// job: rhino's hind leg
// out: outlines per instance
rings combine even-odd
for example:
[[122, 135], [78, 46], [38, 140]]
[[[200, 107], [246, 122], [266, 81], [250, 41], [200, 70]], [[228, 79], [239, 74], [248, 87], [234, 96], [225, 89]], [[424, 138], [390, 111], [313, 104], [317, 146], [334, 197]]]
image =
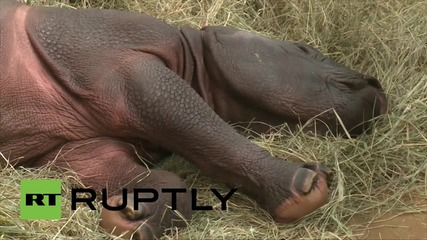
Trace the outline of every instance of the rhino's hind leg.
[[[107, 231], [116, 235], [125, 233], [124, 238], [141, 239], [151, 239], [154, 237], [158, 238], [171, 227], [175, 227], [180, 228], [185, 227], [186, 223], [191, 217], [191, 201], [188, 190], [184, 193], [177, 193], [176, 198], [176, 209], [180, 210], [176, 212], [170, 209], [174, 203], [171, 202], [171, 193], [162, 193], [162, 189], [179, 188], [181, 189], [186, 188], [185, 185], [176, 175], [166, 171], [155, 169], [150, 173], [156, 178], [160, 180], [152, 185], [148, 185], [143, 182], [136, 184], [136, 187], [157, 189], [158, 195], [158, 199], [154, 202], [141, 202], [136, 205], [137, 209], [134, 208], [134, 193], [128, 194], [127, 199], [127, 207], [120, 211], [110, 211], [102, 208], [101, 217], [102, 219], [100, 225]], [[122, 206], [122, 195], [116, 195], [109, 198], [107, 202], [109, 206]], [[153, 198], [153, 193], [138, 193], [138, 197], [142, 199], [149, 199]]]
[[[55, 151], [36, 165], [42, 165], [48, 160], [53, 160], [56, 155], [55, 165], [64, 169], [70, 169], [76, 172], [85, 186], [99, 191], [106, 187], [109, 197], [107, 201], [109, 206], [121, 205], [123, 187], [129, 191], [127, 205], [124, 210], [116, 211], [101, 210], [101, 225], [106, 231], [115, 235], [125, 234], [124, 238], [145, 239], [159, 238], [170, 227], [185, 227], [185, 221], [191, 219], [191, 209], [190, 194], [188, 190], [184, 193], [176, 193], [176, 200], [177, 212], [170, 210], [172, 203], [171, 193], [162, 193], [162, 188], [187, 188], [182, 180], [176, 175], [170, 172], [157, 169], [148, 170], [137, 157], [134, 149], [130, 144], [111, 138], [98, 138], [74, 142], [65, 145], [60, 151]], [[140, 203], [137, 210], [133, 209], [133, 192], [135, 188], [155, 189], [158, 193], [158, 198], [155, 202], [145, 203]], [[147, 192], [145, 197], [141, 192], [139, 198], [151, 198], [152, 194]]]

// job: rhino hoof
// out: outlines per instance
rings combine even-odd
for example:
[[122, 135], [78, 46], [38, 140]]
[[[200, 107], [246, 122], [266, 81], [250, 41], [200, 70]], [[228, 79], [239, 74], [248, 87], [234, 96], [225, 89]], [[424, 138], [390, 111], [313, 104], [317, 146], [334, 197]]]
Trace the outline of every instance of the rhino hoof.
[[274, 220], [281, 223], [291, 223], [312, 212], [327, 202], [328, 198], [328, 183], [331, 177], [331, 170], [325, 167], [316, 165], [307, 165], [298, 170], [294, 175], [291, 190], [293, 196], [283, 201], [275, 210], [273, 216]]
[[[104, 208], [101, 211], [101, 219], [100, 226], [108, 232], [114, 235], [120, 236], [125, 239], [156, 239], [160, 237], [153, 234], [156, 232], [162, 232], [151, 229], [152, 227], [147, 220], [148, 216], [145, 216], [146, 208], [147, 206], [144, 204], [139, 204], [137, 211], [131, 205], [133, 204], [128, 204], [123, 210], [117, 211], [111, 211]], [[109, 206], [119, 206], [122, 204], [122, 200], [121, 196], [113, 196], [107, 200]]]

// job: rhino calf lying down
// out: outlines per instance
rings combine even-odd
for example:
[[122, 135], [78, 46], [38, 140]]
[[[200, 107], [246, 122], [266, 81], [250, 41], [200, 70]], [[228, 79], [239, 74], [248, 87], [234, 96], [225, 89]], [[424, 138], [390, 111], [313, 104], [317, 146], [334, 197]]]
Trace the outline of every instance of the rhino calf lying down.
[[[128, 237], [135, 231], [135, 238], [151, 238], [161, 236], [165, 230], [173, 225], [183, 227], [185, 222], [166, 206], [171, 204], [170, 193], [161, 193], [160, 188], [185, 187], [183, 181], [173, 173], [153, 168], [149, 174], [147, 168], [137, 160], [136, 152], [147, 160], [154, 161], [172, 152], [184, 157], [210, 176], [238, 189], [254, 199], [278, 222], [292, 222], [313, 211], [327, 202], [331, 170], [318, 164], [287, 162], [276, 158], [235, 131], [228, 123], [238, 123], [259, 133], [268, 131], [264, 124], [245, 124], [253, 120], [274, 126], [286, 123], [293, 129], [319, 114], [316, 132], [340, 134], [344, 130], [337, 122], [335, 111], [351, 134], [359, 135], [369, 126], [366, 121], [386, 112], [387, 102], [380, 83], [375, 78], [351, 70], [331, 60], [306, 44], [286, 41], [278, 41], [228, 27], [210, 26], [198, 30], [187, 27], [176, 29], [145, 14], [95, 9], [77, 10], [28, 6], [12, 0], [0, 0], [0, 130], [1, 134], [0, 151], [9, 156], [11, 164], [29, 167], [39, 167], [54, 159], [61, 152], [54, 164], [60, 169], [71, 169], [78, 173], [85, 185], [98, 189], [107, 188], [112, 194], [108, 201], [111, 206], [119, 205], [122, 200], [117, 190], [140, 187], [159, 189], [159, 199], [153, 203], [141, 203], [138, 211], [128, 208], [120, 212], [103, 211], [102, 226], [116, 235], [129, 230]], [[186, 220], [191, 218], [191, 199], [188, 192], [177, 194], [177, 209]]]

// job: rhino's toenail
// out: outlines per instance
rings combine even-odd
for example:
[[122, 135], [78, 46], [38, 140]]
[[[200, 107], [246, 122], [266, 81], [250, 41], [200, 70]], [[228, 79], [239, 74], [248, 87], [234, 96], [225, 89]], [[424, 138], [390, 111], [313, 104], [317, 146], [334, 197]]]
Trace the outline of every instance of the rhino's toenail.
[[294, 184], [295, 184], [295, 187], [300, 193], [307, 194], [313, 189], [313, 183], [314, 185], [318, 178], [318, 173], [308, 169], [300, 169], [297, 173]]

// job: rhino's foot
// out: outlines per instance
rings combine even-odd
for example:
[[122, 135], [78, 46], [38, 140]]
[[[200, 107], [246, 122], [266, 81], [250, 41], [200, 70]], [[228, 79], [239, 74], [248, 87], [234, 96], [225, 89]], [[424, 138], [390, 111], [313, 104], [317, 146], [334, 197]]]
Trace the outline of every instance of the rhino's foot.
[[[151, 226], [142, 210], [134, 210], [133, 207], [127, 206], [126, 208], [120, 211], [110, 211], [103, 208], [101, 212], [101, 221], [100, 226], [110, 233], [115, 235], [119, 235], [123, 234], [123, 238], [130, 239], [151, 239], [159, 236], [155, 236]], [[109, 206], [118, 206], [122, 204], [122, 200], [120, 196], [115, 196], [108, 199], [107, 201]], [[145, 208], [139, 206], [143, 209]]]
[[[121, 236], [126, 239], [157, 239], [174, 228], [182, 228], [186, 226], [187, 221], [191, 219], [191, 196], [189, 191], [176, 193], [175, 198], [172, 198], [172, 193], [162, 193], [161, 189], [168, 188], [185, 188], [184, 183], [173, 174], [162, 170], [161, 178], [156, 183], [152, 183], [151, 187], [158, 192], [158, 198], [152, 202], [145, 201], [139, 202], [135, 205], [135, 193], [128, 194], [126, 207], [122, 210], [118, 211], [111, 211], [103, 208], [101, 212], [101, 219], [100, 226], [113, 235]], [[117, 195], [107, 199], [108, 206], [122, 206], [123, 199], [121, 195]], [[138, 193], [139, 199], [153, 199], [153, 193]], [[176, 210], [172, 210], [172, 206], [176, 206]], [[144, 188], [151, 188], [148, 185]], [[172, 199], [175, 199], [173, 204]]]
[[298, 169], [292, 177], [291, 188], [291, 196], [279, 204], [274, 211], [273, 216], [274, 220], [281, 223], [291, 223], [312, 212], [326, 203], [328, 199], [328, 185], [332, 177], [332, 171], [325, 167], [313, 164], [305, 164], [303, 167]]

